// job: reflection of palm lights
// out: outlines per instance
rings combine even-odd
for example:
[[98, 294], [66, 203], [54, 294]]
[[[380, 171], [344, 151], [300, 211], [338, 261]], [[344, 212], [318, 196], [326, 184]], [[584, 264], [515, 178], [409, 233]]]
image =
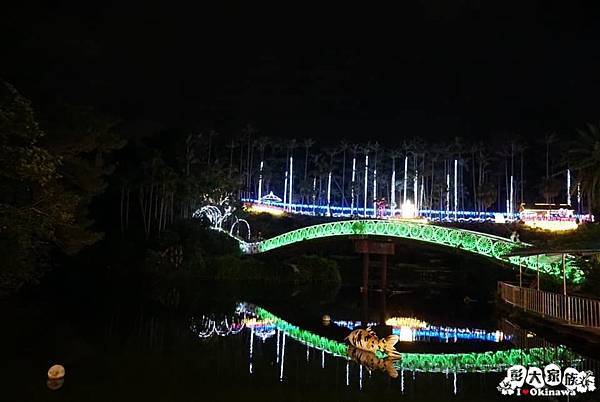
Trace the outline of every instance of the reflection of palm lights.
[[416, 329], [405, 326], [393, 328], [392, 333], [398, 335], [401, 341], [405, 341], [409, 342], [435, 338], [447, 341], [451, 340], [455, 342], [458, 340], [474, 340], [492, 342], [501, 342], [509, 337], [499, 330], [493, 331], [486, 331], [478, 329], [443, 327], [429, 326]]
[[275, 335], [276, 333], [276, 329], [275, 325], [267, 325], [265, 326], [257, 326], [253, 327], [255, 336], [259, 337], [263, 342], [267, 339]]
[[[335, 320], [337, 321], [333, 321], [334, 325], [341, 327], [344, 327], [351, 330], [362, 326], [362, 322], [360, 321], [355, 321]], [[378, 323], [371, 322], [366, 324], [367, 327], [374, 326]]]
[[393, 317], [386, 320], [386, 325], [397, 327], [401, 327], [404, 326], [412, 328], [422, 328], [428, 325], [426, 322], [419, 320], [415, 318], [407, 317]]
[[252, 328], [255, 336], [259, 337], [263, 342], [267, 339], [275, 335], [276, 331], [276, 327], [272, 320], [265, 320], [254, 318], [247, 318], [243, 320], [244, 325], [249, 328]]
[[394, 327], [393, 333], [398, 335], [399, 336], [399, 340], [405, 342], [410, 342], [414, 341], [414, 332], [412, 328], [405, 326], [401, 326], [398, 330]]
[[273, 323], [273, 321], [269, 320], [260, 319], [254, 318], [245, 318], [243, 321], [246, 327], [250, 328], [255, 327], [260, 327], [269, 325]]
[[229, 319], [226, 317], [220, 321], [214, 320], [206, 316], [202, 316], [198, 321], [193, 317], [191, 318], [190, 329], [192, 332], [200, 338], [211, 338], [213, 335], [224, 336], [234, 335], [240, 332], [244, 327], [244, 322], [236, 319], [236, 317]]

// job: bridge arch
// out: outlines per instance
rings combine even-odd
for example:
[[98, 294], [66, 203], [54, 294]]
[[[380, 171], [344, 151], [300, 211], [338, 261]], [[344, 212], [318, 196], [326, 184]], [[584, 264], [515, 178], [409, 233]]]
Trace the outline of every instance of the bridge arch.
[[[562, 277], [562, 270], [560, 258], [545, 255], [520, 257], [507, 257], [506, 254], [533, 246], [526, 243], [517, 243], [505, 238], [484, 233], [462, 229], [409, 221], [387, 220], [343, 220], [314, 225], [293, 230], [268, 239], [255, 242], [248, 242], [238, 239], [242, 252], [246, 254], [257, 254], [266, 252], [293, 244], [315, 239], [340, 236], [382, 236], [414, 240], [445, 246], [490, 258], [509, 265], [537, 270], [544, 274], [557, 277]], [[568, 257], [566, 263], [566, 275], [568, 280], [575, 283], [581, 282], [584, 276], [573, 257]]]

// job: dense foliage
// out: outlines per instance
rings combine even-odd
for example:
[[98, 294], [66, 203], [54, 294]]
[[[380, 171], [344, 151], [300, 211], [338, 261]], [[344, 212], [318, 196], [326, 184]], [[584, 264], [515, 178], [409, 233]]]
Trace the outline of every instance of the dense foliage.
[[93, 220], [90, 216], [88, 208], [92, 198], [106, 188], [104, 177], [111, 171], [104, 161], [105, 155], [124, 144], [113, 133], [110, 126], [100, 124], [79, 111], [55, 114], [61, 123], [49, 126], [49, 131], [45, 132], [41, 127], [29, 101], [10, 85], [2, 82], [0, 88], [0, 290], [14, 289], [29, 281], [37, 279], [48, 261], [45, 255], [58, 249], [68, 254], [73, 254], [100, 239], [103, 235], [92, 229]]

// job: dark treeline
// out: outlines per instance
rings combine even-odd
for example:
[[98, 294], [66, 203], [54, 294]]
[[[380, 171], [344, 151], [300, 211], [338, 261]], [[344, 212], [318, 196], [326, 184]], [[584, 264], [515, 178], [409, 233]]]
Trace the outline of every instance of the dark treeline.
[[206, 154], [201, 135], [180, 135], [176, 132], [161, 131], [140, 133], [136, 130], [127, 131], [122, 122], [91, 108], [59, 103], [34, 110], [32, 103], [6, 82], [0, 83], [0, 293], [11, 292], [25, 284], [37, 281], [44, 272], [64, 256], [77, 254], [84, 248], [99, 242], [105, 236], [144, 242], [158, 238], [167, 227], [177, 220], [190, 218], [193, 211], [203, 204], [221, 201], [237, 189], [225, 166], [209, 148]]
[[[323, 146], [313, 139], [281, 140], [270, 138], [250, 124], [232, 133], [218, 133], [213, 130], [183, 130], [133, 126], [132, 122], [108, 116], [95, 109], [57, 101], [33, 104], [7, 82], [0, 84], [0, 286], [3, 291], [12, 290], [37, 279], [57, 256], [72, 255], [106, 237], [144, 242], [156, 240], [175, 223], [189, 219], [197, 208], [208, 203], [217, 203], [227, 197], [257, 196], [261, 176], [263, 196], [271, 191], [282, 198], [287, 176], [292, 185], [292, 201], [325, 205], [330, 187], [330, 204], [362, 207], [366, 199], [369, 207], [375, 197], [391, 202], [393, 188], [397, 206], [405, 199], [416, 200], [421, 208], [445, 209], [446, 195], [450, 183], [450, 211], [454, 206], [454, 167], [456, 163], [456, 205], [459, 210], [506, 210], [512, 187], [512, 207], [515, 211], [521, 201], [566, 202], [566, 170], [571, 169], [572, 205], [581, 212], [598, 211], [600, 196], [600, 130], [594, 125], [574, 132], [566, 139], [550, 134], [537, 140], [527, 140], [511, 135], [474, 143], [456, 138], [445, 143], [400, 137], [385, 144], [375, 143], [354, 144], [341, 140], [334, 146]], [[578, 184], [581, 192], [581, 204], [576, 204]], [[364, 193], [365, 172], [368, 181], [366, 198]]]

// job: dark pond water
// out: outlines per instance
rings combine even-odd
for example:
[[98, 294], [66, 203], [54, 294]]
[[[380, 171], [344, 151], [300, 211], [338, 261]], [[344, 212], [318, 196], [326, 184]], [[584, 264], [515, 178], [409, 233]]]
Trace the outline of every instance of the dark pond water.
[[[510, 364], [525, 361], [597, 369], [596, 361], [545, 340], [495, 314], [493, 304], [483, 300], [466, 303], [462, 295], [450, 289], [433, 292], [403, 294], [384, 298], [374, 292], [365, 300], [354, 286], [337, 290], [302, 289], [197, 283], [173, 286], [132, 282], [128, 284], [93, 286], [85, 290], [74, 287], [75, 281], [61, 284], [62, 291], [0, 304], [2, 317], [0, 378], [2, 382], [0, 401], [357, 401], [408, 400], [427, 401], [463, 400], [468, 401], [510, 400], [518, 397], [501, 395], [497, 388]], [[347, 347], [343, 339], [358, 324], [371, 323], [380, 337], [395, 333], [402, 338], [397, 347], [404, 357], [396, 362], [378, 359]], [[46, 382], [46, 370], [55, 362], [64, 365], [67, 373], [63, 384], [49, 384], [56, 389], [51, 390]], [[569, 400], [600, 400], [598, 393], [586, 393]], [[387, 326], [380, 325], [391, 317], [397, 318]], [[321, 319], [326, 313], [332, 319], [328, 324]]]

